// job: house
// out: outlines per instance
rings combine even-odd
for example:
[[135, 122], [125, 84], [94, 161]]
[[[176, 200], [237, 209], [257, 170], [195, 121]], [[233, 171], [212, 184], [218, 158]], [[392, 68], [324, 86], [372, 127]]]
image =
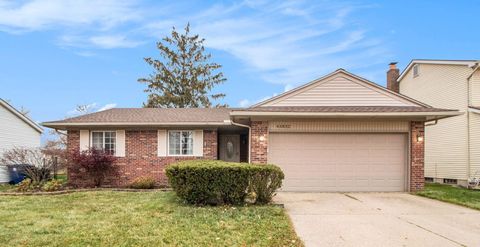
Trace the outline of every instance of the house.
[[[31, 148], [40, 147], [40, 138], [43, 131], [41, 127], [29, 118], [20, 112], [3, 99], [0, 99], [0, 157], [3, 156], [3, 152], [14, 147], [22, 147]], [[0, 166], [0, 183], [4, 183], [9, 182], [8, 172], [5, 166]]]
[[425, 176], [428, 181], [466, 185], [468, 178], [480, 178], [480, 78], [479, 61], [471, 60], [421, 60], [417, 59], [411, 61], [406, 68], [392, 85], [396, 83], [400, 93], [437, 107], [457, 109], [463, 114], [440, 121], [427, 122], [425, 129]]
[[[217, 108], [213, 109], [148, 109], [144, 108], [114, 109], [63, 120], [43, 123], [47, 127], [68, 131], [68, 151], [84, 150], [91, 146], [113, 151], [118, 158], [119, 173], [108, 178], [108, 182], [115, 186], [125, 186], [138, 176], [153, 176], [161, 184], [166, 184], [165, 167], [175, 161], [189, 159], [216, 159], [257, 163], [272, 163], [281, 167], [286, 176], [283, 187], [284, 191], [415, 191], [424, 187], [423, 162], [424, 155], [423, 142], [424, 122], [459, 115], [456, 110], [438, 109], [394, 92], [344, 70], [340, 69], [302, 86], [248, 108], [240, 109]], [[82, 172], [69, 170], [69, 181], [75, 185], [84, 186], [89, 180]]]

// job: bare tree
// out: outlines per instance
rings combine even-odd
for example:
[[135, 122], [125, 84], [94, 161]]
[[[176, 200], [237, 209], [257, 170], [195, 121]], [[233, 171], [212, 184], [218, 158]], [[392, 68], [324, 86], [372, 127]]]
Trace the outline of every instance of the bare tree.
[[49, 180], [51, 176], [51, 170], [53, 163], [53, 159], [45, 155], [41, 149], [37, 148], [31, 148], [15, 147], [11, 149], [6, 151], [5, 151], [0, 159], [0, 164], [8, 166], [9, 165], [21, 165], [22, 172], [29, 178], [31, 179], [34, 184], [40, 184]]

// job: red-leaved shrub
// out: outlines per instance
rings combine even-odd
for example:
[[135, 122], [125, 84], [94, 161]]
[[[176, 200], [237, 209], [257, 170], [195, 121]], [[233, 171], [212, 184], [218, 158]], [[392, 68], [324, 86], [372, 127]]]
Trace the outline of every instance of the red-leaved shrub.
[[102, 184], [104, 179], [109, 172], [113, 172], [115, 169], [114, 163], [116, 159], [113, 155], [105, 151], [93, 148], [84, 151], [80, 151], [74, 152], [70, 155], [70, 162], [75, 165], [79, 168], [83, 168], [87, 173], [93, 180], [96, 187], [100, 187]]

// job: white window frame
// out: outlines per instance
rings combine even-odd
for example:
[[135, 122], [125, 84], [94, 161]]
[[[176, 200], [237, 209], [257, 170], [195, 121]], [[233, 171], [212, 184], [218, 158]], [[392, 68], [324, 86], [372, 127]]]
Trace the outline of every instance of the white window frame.
[[115, 139], [114, 137], [115, 142], [113, 143], [114, 145], [113, 152], [110, 154], [115, 156], [116, 155], [117, 143], [117, 135], [116, 131], [108, 130], [94, 130], [90, 131], [90, 147], [93, 147], [93, 133], [102, 133], [102, 150], [106, 151], [105, 150], [105, 134], [106, 132], [110, 132], [115, 134]]
[[[195, 156], [194, 153], [195, 147], [194, 149], [195, 141], [195, 131], [193, 130], [168, 130], [167, 133], [167, 147], [166, 145], [167, 151], [167, 156], [182, 157], [191, 157]], [[182, 132], [190, 132], [192, 137], [192, 150], [191, 148], [192, 153], [190, 154], [171, 154], [170, 151], [170, 133], [172, 132], [180, 132], [180, 137], [182, 134]], [[182, 153], [182, 150], [180, 150], [180, 153]], [[180, 146], [182, 146], [181, 144]]]

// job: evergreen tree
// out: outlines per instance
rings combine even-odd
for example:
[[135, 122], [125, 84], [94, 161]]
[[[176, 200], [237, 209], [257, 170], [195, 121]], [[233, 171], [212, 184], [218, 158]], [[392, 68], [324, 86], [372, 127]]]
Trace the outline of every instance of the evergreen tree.
[[[187, 24], [183, 33], [178, 33], [174, 26], [170, 35], [162, 39], [163, 42], [158, 42], [156, 47], [160, 50], [161, 59], [159, 60], [149, 57], [144, 60], [154, 68], [154, 72], [146, 78], [141, 78], [138, 81], [147, 85], [145, 92], [149, 93], [147, 102], [144, 103], [144, 107], [155, 108], [179, 108], [212, 107], [212, 101], [225, 97], [224, 93], [210, 94], [213, 87], [226, 81], [222, 72], [216, 73], [216, 70], [221, 69], [221, 65], [209, 61], [211, 57], [211, 54], [206, 53], [203, 43], [205, 39], [201, 38], [197, 35], [190, 35], [190, 24]], [[227, 105], [221, 105], [217, 104], [216, 107], [224, 107]]]

